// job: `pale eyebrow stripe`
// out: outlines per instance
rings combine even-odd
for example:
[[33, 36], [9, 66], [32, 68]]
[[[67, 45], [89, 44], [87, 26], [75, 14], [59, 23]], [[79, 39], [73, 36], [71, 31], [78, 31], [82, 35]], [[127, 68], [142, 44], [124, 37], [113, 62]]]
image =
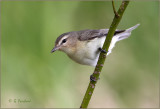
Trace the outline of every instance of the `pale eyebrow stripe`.
[[61, 44], [62, 40], [66, 39], [68, 36], [69, 35], [65, 35], [65, 36], [62, 37], [64, 38], [61, 38], [58, 44], [59, 46]]

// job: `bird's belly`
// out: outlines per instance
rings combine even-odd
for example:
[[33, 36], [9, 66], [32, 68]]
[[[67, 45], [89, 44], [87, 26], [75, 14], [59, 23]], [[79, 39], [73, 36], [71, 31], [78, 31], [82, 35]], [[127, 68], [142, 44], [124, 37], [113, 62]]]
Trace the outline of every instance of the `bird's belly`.
[[[76, 55], [74, 56], [69, 56], [71, 59], [80, 64], [86, 65], [95, 66], [97, 62], [98, 58], [99, 57], [95, 57], [94, 59], [87, 58], [84, 56], [85, 57]], [[82, 53], [82, 55], [83, 55], [83, 54]]]
[[87, 42], [83, 48], [77, 50], [77, 52], [73, 55], [68, 57], [70, 57], [70, 58], [78, 63], [86, 65], [96, 66], [100, 52], [98, 50], [99, 47], [102, 47], [105, 39], [105, 37], [101, 37], [103, 38], [96, 38], [93, 40]]

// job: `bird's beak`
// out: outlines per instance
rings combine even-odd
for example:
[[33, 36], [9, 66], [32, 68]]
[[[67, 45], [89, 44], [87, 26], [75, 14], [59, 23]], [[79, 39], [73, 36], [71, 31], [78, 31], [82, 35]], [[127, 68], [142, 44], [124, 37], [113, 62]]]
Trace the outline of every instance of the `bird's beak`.
[[59, 49], [59, 47], [55, 47], [51, 50], [51, 54], [52, 53]]

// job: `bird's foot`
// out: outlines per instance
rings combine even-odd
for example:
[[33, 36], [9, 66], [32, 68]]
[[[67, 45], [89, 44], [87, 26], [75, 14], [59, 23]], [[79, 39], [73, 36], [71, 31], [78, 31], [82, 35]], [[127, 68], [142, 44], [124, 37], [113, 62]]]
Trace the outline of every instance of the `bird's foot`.
[[107, 53], [107, 51], [102, 49], [100, 46], [99, 50], [100, 52]]

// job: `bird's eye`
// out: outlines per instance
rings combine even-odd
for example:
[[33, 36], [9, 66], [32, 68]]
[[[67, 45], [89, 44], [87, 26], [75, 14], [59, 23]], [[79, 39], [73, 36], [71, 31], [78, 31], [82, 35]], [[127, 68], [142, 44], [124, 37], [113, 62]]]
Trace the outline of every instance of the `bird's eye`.
[[62, 43], [64, 43], [68, 40], [64, 39], [63, 38]]

